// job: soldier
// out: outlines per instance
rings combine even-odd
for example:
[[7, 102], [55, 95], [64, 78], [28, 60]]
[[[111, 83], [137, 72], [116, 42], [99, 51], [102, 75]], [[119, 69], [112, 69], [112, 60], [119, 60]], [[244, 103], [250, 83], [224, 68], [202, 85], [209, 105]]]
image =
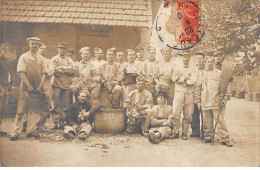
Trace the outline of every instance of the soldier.
[[44, 108], [44, 113], [42, 116], [40, 121], [38, 122], [37, 126], [38, 131], [42, 131], [44, 127], [46, 120], [50, 113], [50, 111], [52, 107], [52, 87], [51, 80], [53, 76], [54, 72], [54, 68], [50, 59], [46, 58], [47, 47], [46, 46], [44, 43], [40, 42], [40, 47], [38, 51], [38, 53], [44, 57], [45, 61], [47, 66], [48, 72], [46, 76], [45, 80], [43, 84], [43, 92], [44, 104], [45, 110]]
[[121, 84], [122, 81], [123, 91], [123, 100], [126, 99], [127, 95], [133, 90], [136, 89], [136, 77], [137, 77], [139, 72], [138, 71], [137, 65], [135, 61], [136, 56], [134, 51], [132, 49], [128, 49], [127, 51], [127, 55], [128, 61], [119, 71], [118, 80]]
[[167, 47], [166, 47], [160, 50], [163, 56], [163, 61], [159, 63], [158, 64], [156, 68], [154, 80], [156, 83], [156, 90], [159, 91], [165, 91], [168, 95], [167, 103], [168, 105], [172, 105], [172, 103], [174, 96], [174, 91], [175, 85], [173, 81], [172, 82], [172, 77], [174, 70], [174, 69], [176, 66], [171, 62], [172, 54], [171, 55], [172, 49]]
[[88, 47], [84, 47], [80, 49], [80, 54], [82, 58], [82, 60], [81, 61], [77, 63], [77, 69], [79, 77], [82, 81], [82, 83], [79, 88], [81, 89], [90, 91], [91, 95], [90, 101], [93, 105], [93, 103], [98, 103], [99, 99], [100, 87], [99, 80], [100, 82], [100, 75], [98, 70], [90, 60], [90, 48]]
[[212, 142], [212, 140], [214, 128], [213, 120], [217, 120], [218, 119], [217, 127], [220, 138], [221, 143], [226, 146], [230, 147], [234, 146], [230, 143], [229, 138], [229, 136], [227, 128], [225, 123], [224, 116], [224, 111], [220, 111], [220, 104], [221, 102], [221, 107], [225, 107], [226, 101], [230, 98], [230, 94], [229, 92], [225, 92], [223, 101], [220, 101], [220, 89], [221, 71], [213, 67], [214, 63], [214, 58], [212, 57], [207, 57], [206, 60], [206, 65], [205, 63], [206, 69], [201, 74], [200, 79], [195, 92], [195, 98], [194, 102], [197, 103], [198, 106], [202, 108], [203, 114], [203, 121], [204, 139], [204, 143], [208, 143]]
[[102, 66], [101, 66], [99, 70], [101, 78], [101, 86], [105, 87], [110, 95], [110, 101], [112, 105], [113, 108], [118, 108], [120, 104], [120, 99], [122, 92], [122, 88], [118, 83], [117, 79], [118, 75], [118, 68], [116, 64], [114, 62], [114, 54], [115, 48], [111, 48], [109, 49], [108, 49], [106, 54], [107, 58], [107, 63], [106, 63]]
[[219, 70], [222, 70], [222, 66], [223, 60], [224, 60], [222, 51], [218, 50], [213, 53], [215, 54], [213, 54], [215, 59], [213, 60], [215, 60], [214, 67], [215, 68]]
[[100, 48], [96, 47], [94, 50], [96, 59], [95, 61], [92, 61], [93, 65], [98, 69], [107, 62], [104, 60], [103, 59], [104, 53], [103, 55], [103, 50]]
[[[3, 106], [7, 103], [8, 105], [8, 91], [10, 91], [11, 90], [12, 80], [11, 74], [9, 69], [9, 65], [7, 62], [4, 54], [5, 46], [2, 44], [0, 47], [0, 126], [2, 122], [2, 115], [4, 111]], [[7, 133], [2, 131], [0, 131], [0, 136], [4, 136], [8, 134]]]
[[135, 50], [136, 54], [136, 58], [137, 70], [138, 68], [137, 72], [142, 72], [140, 71], [144, 68], [143, 67], [145, 61], [144, 54], [144, 48], [140, 45], [136, 47]]
[[170, 115], [172, 115], [172, 106], [166, 104], [167, 98], [167, 94], [162, 92], [159, 92], [157, 96], [157, 105], [153, 106], [151, 112], [151, 116], [149, 133], [148, 138], [150, 142], [155, 144], [159, 144], [160, 141], [167, 138], [171, 135], [172, 127], [172, 123], [168, 121]]
[[156, 84], [154, 80], [155, 75], [156, 71], [157, 64], [158, 64], [155, 58], [156, 53], [156, 49], [154, 47], [150, 46], [147, 48], [148, 54], [148, 60], [144, 62], [144, 65], [141, 74], [145, 80], [145, 86], [146, 90], [148, 90], [153, 95], [154, 103], [156, 100], [156, 90], [155, 88]]
[[[191, 133], [190, 137], [200, 137], [200, 114], [201, 108], [198, 107], [197, 104], [194, 104], [194, 111], [192, 115], [192, 123], [191, 121], [192, 135]], [[196, 62], [196, 66], [197, 80], [199, 80], [199, 75], [200, 77], [201, 72], [205, 70], [205, 62], [204, 57], [205, 59], [205, 55], [206, 54], [198, 52], [200, 53], [196, 53], [195, 58]], [[196, 87], [195, 88], [196, 90]]]
[[22, 131], [23, 122], [26, 115], [27, 117], [27, 137], [33, 137], [37, 138], [41, 136], [35, 130], [36, 125], [40, 119], [40, 114], [43, 110], [41, 101], [43, 100], [41, 95], [43, 83], [48, 72], [45, 60], [41, 55], [37, 53], [39, 47], [39, 43], [40, 39], [37, 37], [31, 37], [27, 39], [30, 50], [22, 55], [19, 59], [17, 67], [17, 71], [22, 81], [21, 80], [20, 92], [17, 110], [17, 114], [15, 120], [13, 130], [11, 131], [11, 135], [10, 140], [14, 141], [18, 139], [19, 136]]
[[72, 82], [72, 79], [75, 73], [75, 69], [73, 60], [68, 57], [67, 54], [67, 43], [61, 41], [58, 45], [58, 55], [55, 56], [51, 58], [52, 63], [54, 67], [54, 76], [52, 85], [53, 95], [53, 101], [54, 107], [51, 112], [54, 123], [54, 129], [59, 129], [58, 124], [62, 130], [64, 127], [64, 121], [66, 117], [64, 110], [66, 110], [69, 106], [72, 101], [72, 94], [70, 90], [70, 86]]
[[94, 115], [99, 108], [98, 106], [94, 107], [89, 103], [89, 98], [90, 94], [87, 90], [83, 90], [79, 92], [78, 101], [74, 103], [66, 110], [67, 114], [67, 118], [66, 119], [67, 125], [65, 126], [63, 136], [67, 139], [72, 139], [78, 136], [80, 140], [85, 140], [89, 135], [91, 132], [92, 127], [91, 126], [93, 119]]
[[172, 135], [171, 138], [178, 138], [179, 136], [180, 121], [181, 115], [183, 112], [182, 127], [182, 138], [183, 140], [187, 140], [187, 135], [190, 123], [191, 123], [192, 119], [192, 115], [194, 108], [193, 97], [194, 93], [194, 89], [197, 76], [193, 69], [192, 70], [189, 66], [190, 54], [186, 52], [180, 54], [182, 57], [183, 64], [175, 68], [174, 73], [172, 77], [172, 81], [175, 82], [175, 88], [173, 104], [173, 113], [172, 117], [174, 130]]
[[145, 134], [148, 129], [148, 125], [146, 121], [146, 117], [150, 115], [150, 109], [152, 108], [153, 104], [153, 99], [152, 95], [149, 91], [145, 90], [144, 83], [145, 83], [143, 79], [139, 77], [137, 79], [137, 83], [136, 85], [137, 89], [130, 92], [127, 97], [123, 102], [123, 106], [126, 110], [127, 123], [126, 132], [130, 133], [141, 132], [143, 133], [141, 134]]
[[125, 67], [123, 66], [127, 63], [123, 61], [124, 56], [124, 52], [122, 51], [118, 51], [117, 54], [117, 62], [116, 62], [118, 69], [121, 69], [121, 67]]

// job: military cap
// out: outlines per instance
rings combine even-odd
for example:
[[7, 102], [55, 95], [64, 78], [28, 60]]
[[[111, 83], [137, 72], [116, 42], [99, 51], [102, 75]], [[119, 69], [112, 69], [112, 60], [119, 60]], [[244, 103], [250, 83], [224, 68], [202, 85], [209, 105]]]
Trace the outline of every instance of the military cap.
[[111, 52], [115, 53], [116, 48], [114, 46], [113, 48], [109, 48], [107, 51], [107, 52]]
[[145, 82], [145, 79], [143, 77], [139, 76], [136, 78], [136, 82]]
[[136, 47], [135, 50], [136, 52], [142, 50], [144, 50], [144, 48], [140, 45]]
[[148, 46], [150, 47], [147, 47], [147, 51], [151, 51], [152, 50], [156, 51], [156, 48], [152, 46]]
[[37, 37], [29, 37], [27, 40], [27, 42], [30, 42], [32, 40], [39, 41], [41, 40]]
[[43, 42], [39, 42], [40, 46], [40, 47], [45, 46], [46, 46]]
[[75, 49], [70, 48], [68, 51], [68, 53], [73, 54], [75, 53]]
[[80, 55], [83, 51], [87, 50], [85, 51], [90, 51], [90, 47], [82, 47], [79, 51]]
[[67, 48], [67, 43], [63, 42], [59, 42], [58, 45], [58, 49], [59, 47], [66, 48]]
[[170, 53], [172, 52], [172, 49], [168, 47], [165, 47], [161, 49], [161, 53], [167, 53], [165, 52]]
[[103, 51], [101, 48], [97, 47], [95, 47], [94, 50], [95, 53], [102, 53]]

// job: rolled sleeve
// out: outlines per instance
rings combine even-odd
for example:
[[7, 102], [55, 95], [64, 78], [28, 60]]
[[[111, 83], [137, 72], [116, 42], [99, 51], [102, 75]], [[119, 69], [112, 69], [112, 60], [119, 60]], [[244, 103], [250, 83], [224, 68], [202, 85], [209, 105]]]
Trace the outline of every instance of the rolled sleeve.
[[27, 56], [24, 55], [20, 56], [20, 57], [18, 61], [17, 69], [17, 73], [24, 72], [26, 72], [27, 69], [26, 62], [25, 60], [27, 59], [25, 57]]

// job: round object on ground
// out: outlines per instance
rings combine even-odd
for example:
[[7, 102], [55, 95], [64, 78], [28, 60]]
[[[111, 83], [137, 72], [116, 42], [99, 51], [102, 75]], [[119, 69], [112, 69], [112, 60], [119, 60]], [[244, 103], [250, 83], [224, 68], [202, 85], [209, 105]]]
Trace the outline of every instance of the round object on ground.
[[110, 108], [101, 108], [98, 113], [95, 114], [94, 121], [94, 131], [97, 133], [107, 133], [111, 134], [120, 133], [124, 132], [126, 127], [126, 119], [125, 112], [123, 108], [116, 109]]

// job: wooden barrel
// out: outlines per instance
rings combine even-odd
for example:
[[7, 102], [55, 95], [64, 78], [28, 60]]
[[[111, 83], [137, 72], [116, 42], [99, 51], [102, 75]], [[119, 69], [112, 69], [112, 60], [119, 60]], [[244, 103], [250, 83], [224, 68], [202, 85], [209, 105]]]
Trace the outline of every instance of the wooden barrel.
[[108, 108], [101, 108], [98, 113], [95, 114], [94, 121], [94, 131], [97, 133], [106, 133], [110, 134], [121, 133], [125, 131], [126, 125], [126, 119], [125, 112], [123, 108], [118, 109]]

